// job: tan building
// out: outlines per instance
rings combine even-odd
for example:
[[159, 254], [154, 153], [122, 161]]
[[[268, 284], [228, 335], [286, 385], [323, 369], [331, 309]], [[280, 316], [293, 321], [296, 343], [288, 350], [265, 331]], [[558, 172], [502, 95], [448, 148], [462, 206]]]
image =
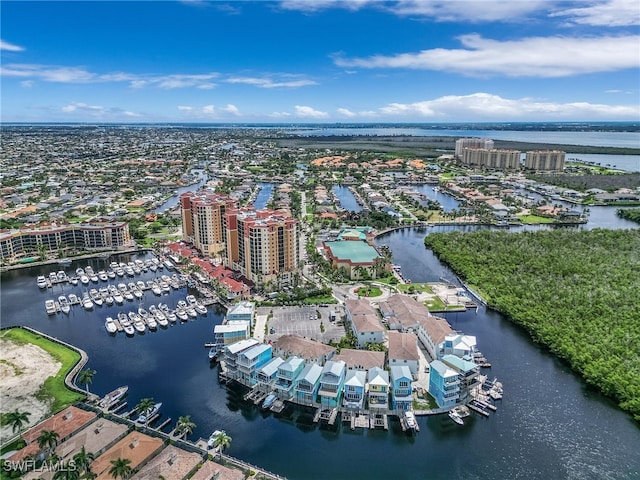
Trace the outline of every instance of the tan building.
[[200, 190], [195, 192], [186, 192], [180, 196], [183, 236], [184, 240], [191, 243], [199, 250], [206, 255], [215, 256], [224, 252], [226, 239], [225, 216], [227, 211], [236, 207], [236, 202], [228, 196], [205, 190]]
[[521, 152], [517, 150], [497, 149], [465, 148], [462, 157], [462, 161], [465, 165], [476, 166], [483, 168], [501, 170], [516, 170], [520, 168], [520, 164]]
[[114, 478], [109, 473], [111, 466], [111, 461], [121, 458], [131, 460], [130, 467], [134, 470], [138, 468], [151, 457], [161, 450], [164, 445], [163, 439], [149, 436], [134, 430], [127, 435], [93, 461], [90, 466], [92, 472], [98, 475], [96, 479], [103, 480]]
[[293, 275], [297, 270], [299, 256], [298, 249], [299, 241], [298, 237], [297, 220], [280, 211], [266, 210], [257, 211], [250, 207], [238, 209], [231, 209], [226, 212], [226, 256], [227, 266], [239, 271], [248, 279], [258, 284], [262, 284], [271, 281], [280, 286], [293, 284]]
[[566, 152], [554, 150], [537, 150], [526, 152], [525, 165], [525, 169], [540, 171], [564, 171], [565, 153]]
[[456, 141], [455, 150], [455, 156], [460, 159], [463, 157], [464, 150], [468, 148], [483, 149], [493, 149], [494, 145], [493, 140], [486, 138], [461, 138]]
[[302, 358], [308, 363], [316, 363], [322, 366], [329, 360], [332, 360], [336, 352], [335, 347], [329, 346], [314, 340], [307, 339], [297, 335], [284, 335], [273, 342], [273, 357], [279, 356], [285, 359], [295, 356]]

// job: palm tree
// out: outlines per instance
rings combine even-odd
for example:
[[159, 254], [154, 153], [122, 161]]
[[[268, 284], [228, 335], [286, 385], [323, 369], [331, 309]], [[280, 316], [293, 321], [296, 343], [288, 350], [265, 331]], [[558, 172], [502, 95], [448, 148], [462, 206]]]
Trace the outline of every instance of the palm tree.
[[122, 479], [127, 479], [131, 474], [133, 470], [131, 466], [131, 460], [127, 458], [118, 458], [110, 461], [111, 467], [109, 470], [109, 474], [115, 479], [119, 478]]
[[24, 424], [28, 422], [28, 418], [31, 414], [28, 412], [21, 412], [17, 410], [11, 412], [6, 415], [6, 422], [12, 426], [12, 432], [20, 431], [23, 428]]
[[62, 468], [57, 470], [53, 476], [53, 480], [80, 480], [80, 472], [76, 469], [70, 468], [66, 467], [67, 468]]
[[184, 435], [185, 437], [192, 433], [196, 426], [193, 422], [190, 421], [190, 416], [181, 416], [178, 420], [175, 429], [176, 434], [180, 436]]
[[136, 407], [136, 410], [141, 414], [145, 414], [145, 426], [146, 428], [149, 420], [148, 414], [155, 405], [155, 401], [151, 398], [142, 398]]
[[230, 446], [232, 439], [232, 438], [223, 431], [221, 431], [216, 437], [214, 441], [214, 447], [217, 447], [221, 456], [222, 452], [222, 451]]
[[84, 383], [85, 385], [86, 391], [88, 395], [89, 390], [88, 386], [92, 381], [94, 375], [96, 374], [96, 370], [87, 369], [83, 369], [85, 370], [81, 371], [78, 377], [78, 382], [80, 383]]
[[58, 443], [59, 435], [56, 431], [50, 430], [43, 430], [38, 438], [38, 444], [40, 448], [48, 450], [49, 454], [52, 454], [54, 450]]
[[94, 460], [95, 456], [92, 452], [87, 452], [84, 446], [82, 446], [81, 450], [73, 456], [73, 460], [76, 466], [79, 471], [88, 471], [90, 463]]

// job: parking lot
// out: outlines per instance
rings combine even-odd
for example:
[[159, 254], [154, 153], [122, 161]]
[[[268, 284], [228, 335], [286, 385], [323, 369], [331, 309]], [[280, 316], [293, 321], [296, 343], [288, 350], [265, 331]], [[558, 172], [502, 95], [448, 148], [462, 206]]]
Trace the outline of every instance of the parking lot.
[[[344, 336], [345, 332], [342, 320], [344, 315], [341, 307], [337, 305], [321, 306], [314, 305], [310, 306], [261, 307], [257, 308], [257, 315], [267, 315], [271, 312], [271, 317], [268, 321], [267, 331], [264, 340], [275, 340], [283, 335], [297, 335], [325, 343], [332, 341], [338, 341]], [[330, 321], [330, 311], [336, 312], [336, 321]], [[323, 325], [324, 333], [320, 330]]]

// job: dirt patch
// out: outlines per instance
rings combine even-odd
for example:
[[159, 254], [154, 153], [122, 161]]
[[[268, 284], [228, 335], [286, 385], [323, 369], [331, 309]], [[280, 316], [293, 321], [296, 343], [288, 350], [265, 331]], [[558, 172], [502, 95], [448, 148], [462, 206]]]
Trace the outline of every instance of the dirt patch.
[[[25, 427], [32, 426], [47, 416], [50, 412], [50, 406], [49, 402], [38, 400], [35, 395], [44, 383], [46, 379], [57, 374], [62, 365], [40, 347], [30, 344], [17, 344], [11, 341], [0, 338], [0, 383], [1, 387], [0, 396], [0, 412], [8, 413], [16, 410], [29, 413], [29, 420]], [[7, 439], [13, 435], [11, 426], [6, 426], [0, 429], [0, 439]]]

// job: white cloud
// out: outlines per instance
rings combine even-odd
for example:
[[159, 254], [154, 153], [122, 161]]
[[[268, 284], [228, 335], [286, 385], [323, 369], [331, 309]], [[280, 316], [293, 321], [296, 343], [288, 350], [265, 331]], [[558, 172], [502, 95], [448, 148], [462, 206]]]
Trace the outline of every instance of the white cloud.
[[73, 102], [63, 107], [62, 106], [62, 111], [67, 113], [74, 112], [82, 112], [86, 113], [89, 112], [93, 113], [100, 112], [104, 112], [105, 108], [101, 106], [91, 105], [81, 102]]
[[366, 58], [345, 59], [337, 56], [333, 59], [337, 65], [344, 67], [421, 69], [454, 72], [474, 76], [505, 75], [511, 77], [559, 77], [640, 67], [640, 35], [571, 38], [567, 37], [534, 37], [508, 41], [498, 41], [484, 38], [477, 34], [470, 34], [458, 37], [465, 49], [446, 49], [442, 48], [426, 50], [416, 53], [403, 53], [391, 56], [376, 55]]
[[248, 77], [230, 77], [225, 81], [232, 84], [242, 84], [253, 85], [262, 88], [296, 88], [304, 86], [314, 85], [318, 84], [316, 82], [308, 79], [286, 80], [274, 81], [270, 78]]
[[15, 45], [0, 39], [0, 49], [1, 51], [5, 51], [20, 52], [25, 50], [25, 48], [21, 46]]
[[568, 21], [571, 23], [595, 26], [603, 26], [612, 27], [640, 25], [640, 5], [637, 0], [609, 0], [607, 1], [600, 1], [590, 5], [562, 10], [550, 14], [550, 17], [569, 17]]
[[280, 4], [282, 8], [289, 10], [297, 10], [307, 12], [314, 12], [330, 8], [342, 8], [354, 11], [373, 3], [378, 3], [371, 0], [282, 0]]
[[217, 107], [211, 104], [200, 107], [186, 106], [177, 106], [177, 109], [192, 118], [222, 118], [230, 116], [228, 115], [237, 116], [241, 116], [241, 113], [235, 105], [229, 104], [223, 107]]
[[316, 110], [311, 107], [307, 106], [295, 105], [295, 115], [298, 117], [314, 118], [318, 119], [323, 118], [328, 118], [329, 116], [327, 112]]
[[470, 119], [474, 121], [483, 120], [510, 121], [525, 120], [570, 120], [587, 118], [592, 119], [625, 119], [638, 118], [640, 114], [640, 105], [623, 106], [596, 104], [581, 102], [559, 103], [540, 101], [529, 98], [508, 99], [495, 95], [481, 92], [468, 95], [459, 96], [453, 95], [440, 97], [435, 99], [406, 104], [402, 103], [392, 103], [379, 109], [382, 115], [395, 118], [402, 117], [413, 119], [427, 119], [440, 121]]
[[66, 83], [86, 83], [95, 79], [96, 75], [80, 67], [48, 66], [33, 64], [8, 64], [0, 67], [0, 74], [4, 77], [26, 77], [36, 78], [44, 81]]
[[25, 88], [30, 88], [34, 86], [35, 84], [36, 83], [32, 80], [25, 80], [21, 82], [20, 81], [21, 86]]
[[273, 112], [268, 115], [268, 116], [274, 118], [286, 118], [291, 116], [291, 113], [287, 112]]
[[511, 21], [523, 18], [550, 5], [550, 0], [530, 0], [524, 1], [502, 0], [484, 0], [480, 1], [474, 0], [433, 0], [429, 1], [419, 0], [401, 0], [390, 5], [386, 8], [399, 16], [418, 16], [434, 18], [439, 21], [465, 21], [478, 22]]
[[357, 113], [351, 111], [345, 108], [338, 108], [337, 111], [337, 113], [343, 116], [345, 116], [350, 118], [358, 116], [357, 115]]

